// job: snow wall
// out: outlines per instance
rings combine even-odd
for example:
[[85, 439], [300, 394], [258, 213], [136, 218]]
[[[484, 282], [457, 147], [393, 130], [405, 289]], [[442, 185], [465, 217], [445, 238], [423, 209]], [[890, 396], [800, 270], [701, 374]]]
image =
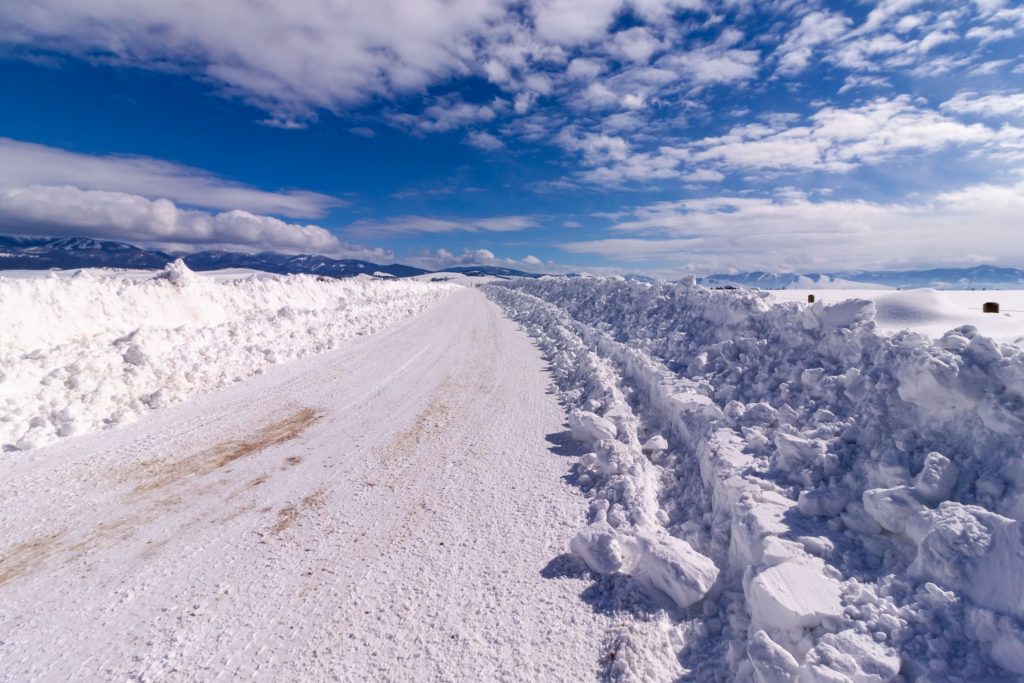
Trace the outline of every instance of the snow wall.
[[537, 339], [552, 367], [575, 437], [591, 449], [575, 467], [575, 480], [591, 497], [591, 524], [572, 542], [572, 550], [597, 575], [618, 575], [673, 602], [654, 627], [617, 634], [607, 674], [627, 681], [692, 675], [696, 680], [819, 681], [1019, 680], [1024, 668], [1024, 354], [1019, 346], [996, 343], [967, 326], [952, 330], [936, 341], [916, 333], [879, 334], [871, 301], [771, 305], [756, 291], [714, 291], [688, 283], [648, 284], [590, 278], [546, 278], [487, 286], [486, 292]]
[[371, 334], [419, 312], [450, 293], [454, 286], [433, 283], [327, 279], [308, 275], [224, 278], [195, 274], [179, 261], [154, 276], [131, 277], [107, 270], [82, 270], [70, 277], [0, 278], [0, 450], [31, 449], [64, 437], [122, 423], [147, 410], [177, 403], [197, 392], [213, 389], [261, 372], [273, 365], [328, 350], [353, 336]]

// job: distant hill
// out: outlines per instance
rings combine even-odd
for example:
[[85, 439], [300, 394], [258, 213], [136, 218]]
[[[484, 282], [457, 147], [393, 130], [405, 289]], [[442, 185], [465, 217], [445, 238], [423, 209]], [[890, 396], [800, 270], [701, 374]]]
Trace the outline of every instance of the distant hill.
[[834, 289], [901, 288], [905, 289], [922, 288], [945, 289], [1024, 289], [1024, 270], [984, 265], [966, 268], [952, 268], [898, 271], [847, 271], [809, 274], [750, 272], [731, 274], [717, 274], [698, 279], [704, 286], [729, 286], [768, 289]]
[[766, 289], [806, 289], [810, 288], [831, 289], [886, 288], [888, 285], [863, 283], [833, 275], [819, 274], [771, 273], [757, 271], [735, 274], [717, 274], [698, 279], [700, 284], [711, 287], [742, 287]]
[[[0, 237], [0, 270], [24, 269], [29, 270], [66, 269], [98, 267], [133, 269], [160, 269], [178, 257], [160, 251], [143, 249], [126, 243], [86, 238]], [[220, 250], [208, 250], [183, 256], [190, 269], [197, 271], [243, 268], [281, 274], [312, 274], [340, 278], [368, 275], [403, 278], [425, 274], [432, 271], [402, 264], [381, 264], [355, 259], [336, 259], [321, 255], [289, 255], [267, 252], [253, 254]], [[468, 276], [533, 277], [538, 275], [503, 267], [470, 265], [445, 268], [444, 272], [459, 272]]]
[[15, 269], [42, 270], [54, 268], [62, 269], [96, 267], [128, 268], [133, 269], [157, 269], [163, 267], [174, 258], [162, 252], [142, 249], [128, 244], [84, 238], [33, 238], [0, 236], [0, 269]]
[[442, 272], [452, 272], [461, 273], [470, 276], [486, 276], [509, 277], [527, 277], [534, 278], [540, 275], [509, 268], [493, 266], [482, 266], [471, 265], [467, 266], [456, 266], [444, 268]]

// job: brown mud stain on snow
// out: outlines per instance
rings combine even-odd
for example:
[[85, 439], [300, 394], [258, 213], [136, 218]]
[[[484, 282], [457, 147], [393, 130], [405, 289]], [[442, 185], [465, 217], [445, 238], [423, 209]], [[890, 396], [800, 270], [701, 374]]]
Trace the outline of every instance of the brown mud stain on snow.
[[39, 569], [51, 558], [63, 549], [63, 543], [65, 532], [57, 532], [15, 545], [0, 556], [0, 586], [18, 577], [33, 573]]
[[[384, 446], [375, 449], [375, 453], [382, 463], [389, 464], [395, 461], [408, 459], [424, 443], [435, 437], [443, 434], [448, 428], [451, 422], [452, 410], [449, 404], [441, 398], [434, 397], [417, 417], [411, 426], [397, 435]], [[447, 384], [440, 393], [444, 393]]]
[[[74, 530], [65, 529], [48, 533], [12, 546], [0, 555], [0, 587], [17, 578], [37, 573], [58, 556], [64, 556], [70, 561], [91, 553], [101, 546], [120, 543], [132, 539], [136, 529], [158, 518], [164, 513], [181, 508], [198, 494], [213, 493], [209, 485], [195, 487], [190, 495], [184, 495], [182, 491], [169, 492], [155, 499], [147, 495], [145, 501], [128, 515]], [[151, 494], [184, 481], [193, 476], [210, 474], [241, 458], [294, 439], [322, 416], [312, 408], [305, 408], [268, 423], [247, 438], [225, 441], [193, 455], [174, 461], [155, 461], [143, 464], [142, 481], [131, 491], [138, 495]], [[301, 506], [312, 508], [322, 505], [323, 491], [302, 500]], [[228, 521], [251, 508], [244, 507], [230, 513], [219, 521]], [[249, 481], [245, 488], [255, 488], [267, 480], [262, 476]], [[133, 480], [137, 481], [139, 472], [135, 467]]]
[[326, 493], [325, 489], [319, 489], [318, 491], [304, 498], [298, 503], [288, 505], [278, 511], [277, 519], [274, 525], [270, 530], [271, 534], [278, 536], [297, 522], [304, 512], [317, 510], [323, 507], [326, 501]]
[[135, 487], [134, 493], [144, 493], [180, 482], [190, 477], [210, 474], [240, 459], [271, 447], [285, 443], [295, 438], [323, 416], [312, 408], [304, 408], [285, 417], [274, 420], [261, 428], [247, 438], [224, 441], [210, 448], [179, 460], [169, 461], [163, 460], [143, 464], [142, 482]]

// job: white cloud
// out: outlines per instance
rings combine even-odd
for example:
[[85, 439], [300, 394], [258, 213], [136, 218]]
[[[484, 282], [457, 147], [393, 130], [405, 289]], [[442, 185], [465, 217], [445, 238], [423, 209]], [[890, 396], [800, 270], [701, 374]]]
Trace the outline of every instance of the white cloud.
[[533, 255], [528, 255], [523, 258], [523, 262], [529, 265], [538, 266], [544, 264], [540, 259]]
[[485, 131], [472, 131], [467, 136], [466, 143], [483, 151], [497, 151], [505, 148], [504, 143], [497, 137]]
[[420, 90], [442, 78], [468, 71], [474, 52], [474, 42], [493, 22], [508, 18], [508, 0], [294, 0], [262, 3], [256, 8], [247, 0], [218, 0], [214, 2], [129, 2], [38, 0], [31, 3], [0, 3], [0, 42], [25, 45], [123, 64], [163, 70], [168, 65], [220, 84], [226, 90], [272, 112], [277, 123], [300, 123], [313, 117], [317, 108], [333, 109], [383, 95]]
[[934, 152], [952, 145], [980, 145], [1003, 142], [1001, 134], [981, 124], [966, 124], [931, 110], [918, 107], [906, 95], [889, 99], [879, 98], [859, 107], [848, 108], [826, 107], [813, 114], [805, 125], [785, 126], [744, 125], [736, 127], [724, 136], [698, 141], [689, 147], [693, 160], [720, 164], [724, 168], [734, 168], [845, 171], [861, 165], [881, 163], [906, 153]]
[[319, 253], [328, 255], [370, 258], [389, 258], [389, 252], [346, 245], [325, 229], [314, 225], [297, 225], [271, 217], [237, 209], [215, 214], [180, 208], [166, 198], [152, 200], [142, 196], [121, 192], [85, 190], [70, 186], [31, 186], [0, 189], [0, 231], [15, 234], [73, 235], [113, 239], [142, 244], [173, 244], [194, 249], [218, 247], [260, 251], [269, 250], [287, 253]]
[[444, 132], [475, 124], [493, 121], [496, 117], [495, 106], [508, 105], [500, 101], [488, 105], [468, 103], [452, 96], [437, 98], [435, 102], [424, 109], [420, 116], [406, 113], [393, 114], [389, 117], [394, 123], [407, 126], [415, 131], [426, 133]]
[[999, 93], [983, 95], [973, 92], [959, 92], [952, 98], [941, 105], [941, 109], [962, 114], [974, 114], [989, 118], [1024, 117], [1024, 92], [1014, 93]]
[[538, 0], [533, 7], [537, 32], [542, 39], [561, 45], [568, 46], [588, 43], [603, 37], [608, 27], [623, 4], [622, 0]]
[[815, 48], [824, 43], [829, 43], [847, 32], [852, 22], [846, 17], [840, 14], [833, 14], [826, 11], [814, 11], [804, 16], [796, 27], [788, 33], [785, 39], [776, 50], [775, 55], [778, 59], [778, 73], [785, 75], [792, 75], [804, 70], [809, 64]]
[[734, 83], [748, 81], [756, 77], [761, 54], [755, 50], [732, 49], [722, 50], [715, 47], [692, 50], [664, 57], [657, 61], [657, 66], [675, 71], [683, 78], [697, 85]]
[[331, 207], [348, 203], [328, 195], [303, 191], [268, 192], [221, 178], [202, 170], [147, 157], [110, 155], [102, 156], [76, 153], [57, 148], [0, 138], [0, 188], [33, 185], [70, 185], [87, 190], [105, 190], [138, 195], [151, 198], [167, 198], [183, 204], [212, 209], [242, 209], [258, 213], [276, 214], [294, 218], [323, 216]]
[[528, 216], [507, 216], [473, 219], [443, 219], [411, 215], [390, 217], [379, 221], [367, 220], [356, 221], [345, 229], [346, 233], [366, 238], [391, 238], [404, 235], [449, 233], [458, 232], [514, 232], [538, 226], [536, 219]]
[[622, 60], [644, 64], [648, 62], [654, 53], [663, 48], [664, 44], [643, 27], [639, 26], [617, 32], [613, 35], [609, 48], [611, 53]]
[[796, 191], [772, 198], [715, 197], [654, 204], [637, 209], [630, 218], [613, 226], [611, 231], [630, 235], [605, 239], [564, 243], [560, 246], [571, 253], [600, 255], [617, 261], [677, 264], [680, 270], [711, 272], [733, 268], [802, 271], [924, 266], [972, 261], [1019, 265], [1024, 259], [1024, 241], [1010, 238], [1019, 231], [1020, 216], [1024, 214], [1024, 182], [1010, 185], [983, 184], [900, 203], [883, 203], [858, 200], [812, 200]]

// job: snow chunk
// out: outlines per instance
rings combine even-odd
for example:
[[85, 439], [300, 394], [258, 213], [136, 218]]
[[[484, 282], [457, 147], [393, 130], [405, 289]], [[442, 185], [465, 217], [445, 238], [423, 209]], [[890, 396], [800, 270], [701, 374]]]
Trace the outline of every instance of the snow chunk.
[[906, 531], [918, 544], [917, 555], [907, 571], [911, 576], [934, 581], [942, 586], [962, 592], [979, 605], [997, 612], [1024, 618], [1024, 591], [1007, 588], [1019, 585], [1024, 559], [1024, 528], [1021, 523], [976, 506], [944, 501], [937, 509], [911, 518]]
[[624, 573], [666, 594], [681, 608], [687, 608], [705, 597], [718, 578], [718, 569], [710, 559], [696, 551], [687, 541], [672, 536], [662, 531], [638, 531], [634, 534], [617, 531], [605, 522], [599, 522], [579, 533], [570, 544], [571, 551], [582, 559], [593, 572], [603, 574]]
[[757, 625], [783, 629], [817, 627], [825, 618], [838, 618], [842, 613], [840, 598], [841, 584], [823, 573], [824, 566], [822, 562], [790, 560], [764, 570], [751, 581], [747, 596], [753, 622]]
[[197, 276], [186, 264], [183, 259], [179, 258], [169, 264], [154, 277], [157, 279], [165, 279], [174, 284], [180, 286], [184, 286], [195, 281]]
[[615, 531], [605, 522], [600, 522], [589, 527], [578, 533], [572, 540], [570, 544], [570, 550], [584, 561], [590, 569], [596, 573], [606, 575], [618, 572], [623, 566], [626, 560], [624, 552], [617, 539]]
[[873, 320], [876, 314], [876, 307], [874, 302], [860, 299], [852, 299], [835, 304], [823, 306], [822, 319], [825, 327], [848, 327], [858, 322]]
[[659, 453], [668, 449], [668, 444], [666, 439], [660, 435], [653, 436], [644, 443], [642, 447], [642, 453], [649, 455]]
[[655, 587], [668, 595], [679, 607], [684, 609], [703, 599], [714, 584], [718, 576], [718, 570], [711, 559], [699, 553], [685, 540], [670, 536], [666, 533], [660, 533], [652, 537], [641, 537], [637, 539], [642, 553], [640, 571]]
[[799, 665], [793, 656], [780, 645], [774, 642], [763, 630], [758, 630], [748, 643], [746, 651], [749, 659], [754, 668], [758, 683], [790, 683], [795, 680]]
[[926, 456], [922, 470], [915, 479], [914, 489], [922, 498], [934, 504], [949, 499], [957, 482], [959, 468], [947, 458], [938, 452], [931, 452]]
[[617, 429], [611, 421], [588, 411], [574, 410], [568, 415], [568, 422], [574, 439], [583, 442], [595, 442], [610, 439], [614, 439], [617, 434]]
[[835, 683], [839, 681], [850, 681], [854, 683], [885, 683], [894, 679], [899, 674], [900, 658], [895, 651], [873, 640], [865, 634], [848, 630], [824, 635], [818, 643], [806, 656], [799, 674], [799, 683]]
[[926, 510], [926, 506], [917, 498], [913, 489], [907, 486], [899, 486], [891, 488], [867, 490], [863, 495], [863, 503], [865, 511], [883, 528], [891, 532], [902, 534], [906, 531], [907, 520], [911, 515]]

